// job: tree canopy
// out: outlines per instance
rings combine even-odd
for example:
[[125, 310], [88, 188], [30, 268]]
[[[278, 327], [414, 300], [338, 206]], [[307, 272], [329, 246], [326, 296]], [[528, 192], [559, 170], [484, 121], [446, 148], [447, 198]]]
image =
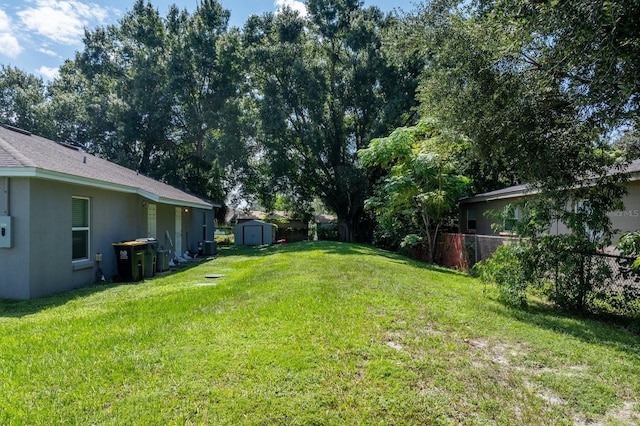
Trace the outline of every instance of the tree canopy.
[[377, 8], [362, 8], [358, 1], [310, 0], [307, 4], [310, 15], [305, 19], [289, 9], [278, 14], [251, 18], [244, 28], [244, 39], [251, 71], [250, 78], [255, 88], [259, 122], [258, 140], [261, 150], [260, 165], [270, 178], [263, 183], [262, 192], [267, 198], [276, 192], [291, 194], [302, 202], [319, 198], [338, 215], [341, 240], [350, 241], [358, 234], [357, 225], [370, 189], [365, 173], [357, 164], [357, 151], [366, 147], [372, 138], [384, 135], [407, 119], [407, 111], [413, 106], [416, 71], [391, 65], [381, 51], [381, 31], [393, 24], [392, 18], [385, 18]]
[[411, 247], [419, 245], [425, 248], [427, 260], [432, 261], [435, 253], [437, 239], [440, 228], [451, 220], [459, 199], [465, 195], [470, 186], [470, 179], [460, 173], [463, 168], [461, 164], [468, 146], [465, 140], [441, 129], [433, 120], [423, 120], [415, 126], [395, 129], [388, 137], [373, 139], [368, 148], [360, 151], [359, 154], [365, 167], [382, 169], [382, 176], [374, 187], [373, 196], [368, 199], [366, 205], [374, 214], [378, 226], [376, 235], [378, 242], [393, 247]]
[[[202, 0], [192, 13], [172, 5], [164, 18], [150, 1], [137, 0], [116, 24], [85, 31], [84, 48], [61, 66], [59, 77], [49, 83], [14, 68], [3, 66], [0, 72], [0, 120], [53, 138], [77, 144], [96, 154], [199, 195], [232, 203], [234, 198], [258, 198], [268, 210], [279, 196], [294, 210], [309, 213], [316, 199], [339, 217], [341, 240], [372, 237], [372, 225], [386, 215], [388, 224], [404, 229], [397, 234], [428, 236], [391, 208], [394, 200], [413, 209], [423, 208], [432, 225], [442, 216], [424, 206], [437, 204], [429, 178], [471, 177], [472, 191], [481, 192], [527, 182], [550, 194], [550, 199], [565, 200], [567, 192], [583, 179], [599, 179], [602, 185], [618, 185], [607, 177], [611, 168], [621, 168], [625, 162], [611, 152], [611, 135], [624, 135], [617, 144], [633, 157], [638, 124], [640, 40], [640, 6], [636, 0], [497, 0], [433, 0], [421, 2], [411, 14], [387, 14], [356, 0], [308, 0], [306, 16], [285, 8], [276, 13], [250, 17], [243, 28], [229, 29], [230, 13], [215, 0]], [[463, 135], [467, 145], [454, 165], [441, 147], [450, 147], [441, 134]], [[410, 156], [386, 148], [396, 138], [414, 140]], [[429, 136], [422, 130], [427, 117], [438, 123]], [[408, 191], [400, 182], [412, 182], [414, 192]], [[383, 152], [396, 157], [378, 161]], [[365, 202], [378, 207], [365, 211]]]

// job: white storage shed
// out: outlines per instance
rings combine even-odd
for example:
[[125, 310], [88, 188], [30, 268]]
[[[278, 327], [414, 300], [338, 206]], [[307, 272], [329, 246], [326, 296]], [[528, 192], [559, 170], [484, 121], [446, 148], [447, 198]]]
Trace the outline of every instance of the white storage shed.
[[234, 237], [236, 245], [249, 245], [253, 246], [260, 245], [269, 245], [274, 243], [276, 232], [276, 226], [273, 224], [257, 220], [253, 220], [245, 222], [239, 224], [234, 227]]

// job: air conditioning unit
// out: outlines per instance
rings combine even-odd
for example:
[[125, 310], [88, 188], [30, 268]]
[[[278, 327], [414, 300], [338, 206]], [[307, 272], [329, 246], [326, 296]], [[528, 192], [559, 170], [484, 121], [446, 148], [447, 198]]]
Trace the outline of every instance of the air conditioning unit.
[[199, 244], [199, 254], [206, 256], [209, 256], [217, 254], [217, 246], [215, 241], [201, 241]]

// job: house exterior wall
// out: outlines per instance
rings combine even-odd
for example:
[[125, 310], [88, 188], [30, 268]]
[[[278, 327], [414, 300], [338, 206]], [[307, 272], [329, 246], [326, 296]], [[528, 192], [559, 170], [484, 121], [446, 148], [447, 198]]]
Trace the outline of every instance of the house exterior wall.
[[616, 235], [614, 239], [614, 245], [622, 234], [621, 233], [635, 231], [640, 229], [640, 181], [633, 181], [628, 183], [628, 193], [624, 199], [624, 210], [611, 212], [609, 213], [609, 217], [611, 218], [614, 228], [620, 230]]
[[3, 192], [7, 189], [7, 194], [0, 194], [0, 214], [9, 214], [13, 220], [12, 227], [13, 243], [11, 248], [0, 248], [0, 298], [9, 299], [26, 299], [30, 297], [29, 291], [30, 273], [30, 241], [27, 237], [30, 233], [30, 221], [28, 217], [30, 206], [30, 181], [26, 178], [5, 178], [0, 178], [0, 186]]
[[[152, 202], [136, 194], [123, 193], [85, 186], [40, 179], [14, 178], [0, 178], [0, 188], [4, 188], [7, 181], [9, 186], [9, 197], [0, 195], [0, 216], [7, 210], [13, 219], [13, 247], [0, 250], [0, 299], [31, 299], [84, 286], [96, 282], [96, 273], [99, 266], [108, 281], [117, 275], [116, 255], [112, 243], [125, 241], [148, 236], [148, 206]], [[72, 200], [75, 196], [89, 198], [90, 243], [88, 260], [72, 262]], [[197, 252], [199, 239], [202, 235], [202, 213], [211, 222], [207, 229], [213, 240], [213, 211], [201, 209], [180, 207], [182, 214], [182, 249]], [[156, 229], [158, 244], [164, 248], [172, 247], [164, 234], [167, 229], [173, 240], [175, 236], [176, 205], [157, 204]], [[97, 252], [103, 255], [100, 265], [95, 261]], [[191, 215], [200, 218], [198, 223]]]
[[[96, 252], [103, 255], [100, 266], [107, 280], [117, 274], [116, 258], [112, 243], [140, 237], [142, 228], [142, 200], [138, 195], [118, 193], [81, 186], [34, 179], [31, 184], [31, 205], [29, 220], [31, 225], [30, 240], [30, 298], [38, 297], [83, 286], [94, 282], [98, 266], [95, 261]], [[72, 262], [72, 214], [71, 209], [73, 196], [90, 198], [90, 237], [89, 260], [85, 261]]]
[[[500, 199], [488, 201], [474, 202], [460, 205], [459, 225], [461, 233], [476, 233], [482, 235], [497, 235], [500, 233], [492, 229], [493, 224], [498, 224], [498, 220], [492, 213], [492, 211], [501, 212], [507, 205], [521, 201], [523, 199], [521, 198]], [[468, 218], [470, 213], [475, 215], [476, 226], [475, 230], [469, 227]]]
[[[523, 196], [518, 198], [500, 199], [465, 203], [460, 206], [459, 226], [461, 234], [475, 233], [479, 235], [499, 235], [499, 232], [493, 230], [491, 225], [499, 223], [497, 219], [489, 214], [490, 210], [499, 211], [509, 204], [518, 202], [523, 200]], [[624, 205], [624, 210], [611, 212], [608, 214], [612, 222], [613, 228], [618, 231], [614, 236], [612, 244], [616, 244], [620, 236], [625, 232], [635, 231], [640, 229], [640, 181], [632, 181], [627, 184], [628, 193], [623, 199]], [[569, 231], [565, 224], [558, 222], [550, 223], [549, 232], [554, 235], [566, 234]], [[470, 210], [475, 214], [476, 226], [475, 232], [469, 228], [467, 218]], [[567, 206], [567, 208], [572, 208], [572, 206]]]
[[209, 210], [190, 208], [189, 210], [187, 219], [182, 219], [187, 221], [188, 225], [187, 231], [188, 235], [188, 243], [187, 241], [188, 250], [193, 253], [197, 253], [199, 243], [205, 241], [214, 241], [215, 223], [214, 213], [213, 210]]

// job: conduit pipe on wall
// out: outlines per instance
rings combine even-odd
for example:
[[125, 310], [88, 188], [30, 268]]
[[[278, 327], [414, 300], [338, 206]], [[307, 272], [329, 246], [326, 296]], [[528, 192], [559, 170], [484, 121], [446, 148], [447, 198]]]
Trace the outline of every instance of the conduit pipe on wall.
[[10, 198], [10, 177], [6, 177], [3, 179], [4, 183], [2, 190], [2, 194], [4, 203], [4, 209], [3, 216], [10, 216], [10, 204], [9, 206]]

